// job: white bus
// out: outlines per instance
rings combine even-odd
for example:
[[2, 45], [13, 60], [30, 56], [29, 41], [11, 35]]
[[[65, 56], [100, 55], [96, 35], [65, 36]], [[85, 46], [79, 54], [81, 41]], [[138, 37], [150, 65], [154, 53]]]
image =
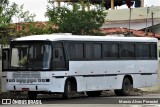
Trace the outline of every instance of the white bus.
[[58, 35], [34, 35], [30, 36], [18, 38], [10, 42], [10, 49], [3, 49], [3, 61], [2, 84], [2, 91], [6, 92], [28, 91], [28, 95], [30, 99], [35, 99], [39, 93], [61, 93], [64, 98], [70, 98], [72, 92], [85, 92], [89, 96], [100, 96], [103, 90], [115, 90], [115, 95], [130, 95], [133, 88], [139, 88], [153, 86], [157, 84], [158, 76], [158, 40], [154, 38], [140, 37], [118, 37], [96, 36], [78, 36], [70, 35], [72, 36]]

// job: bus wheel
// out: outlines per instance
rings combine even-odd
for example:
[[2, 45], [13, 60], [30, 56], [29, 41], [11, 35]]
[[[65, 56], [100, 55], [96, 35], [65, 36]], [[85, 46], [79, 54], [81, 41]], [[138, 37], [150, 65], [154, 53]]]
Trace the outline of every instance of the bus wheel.
[[126, 96], [131, 95], [131, 93], [133, 89], [133, 84], [132, 86], [131, 82], [129, 78], [124, 78], [122, 88], [122, 94]]
[[130, 78], [124, 78], [122, 86], [122, 89], [120, 90], [115, 90], [115, 94], [118, 96], [126, 96], [131, 95], [131, 93], [133, 89], [133, 87], [130, 80], [128, 79]]
[[71, 96], [71, 90], [72, 92], [71, 87], [71, 82], [70, 81], [66, 81], [64, 89], [64, 93], [62, 95], [64, 99], [69, 99]]
[[89, 91], [85, 93], [90, 97], [99, 97], [101, 95], [101, 91]]
[[28, 94], [28, 98], [32, 100], [35, 100], [37, 97], [37, 92], [31, 91], [29, 91]]

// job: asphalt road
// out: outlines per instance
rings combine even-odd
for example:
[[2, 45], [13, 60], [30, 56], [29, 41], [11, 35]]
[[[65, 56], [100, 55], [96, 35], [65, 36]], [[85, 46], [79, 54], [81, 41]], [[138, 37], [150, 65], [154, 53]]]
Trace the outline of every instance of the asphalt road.
[[[81, 106], [86, 107], [160, 107], [160, 93], [155, 93], [157, 94], [150, 94], [139, 96], [125, 96], [119, 97], [115, 96], [111, 96], [103, 97], [105, 96], [97, 97], [89, 97], [85, 96], [81, 97], [76, 97], [66, 100], [65, 100], [61, 98], [42, 98], [36, 99], [40, 102], [37, 104], [14, 104], [0, 105], [0, 106], [5, 107], [23, 107], [21, 106], [28, 107], [83, 107]], [[23, 100], [29, 101], [25, 99], [21, 99], [21, 100], [25, 101]], [[41, 103], [43, 104], [40, 104]]]

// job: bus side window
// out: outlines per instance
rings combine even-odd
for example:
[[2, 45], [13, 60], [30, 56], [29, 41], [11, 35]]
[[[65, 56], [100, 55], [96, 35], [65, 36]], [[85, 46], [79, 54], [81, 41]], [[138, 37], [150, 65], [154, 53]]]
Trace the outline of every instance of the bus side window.
[[53, 69], [62, 69], [66, 67], [66, 65], [64, 57], [64, 52], [62, 43], [58, 43], [54, 45], [53, 54]]
[[57, 50], [55, 50], [55, 58], [59, 58], [59, 51]]
[[53, 55], [54, 53], [54, 60], [64, 60], [63, 49], [61, 48], [55, 48], [54, 51]]
[[151, 44], [151, 58], [156, 59], [157, 59], [157, 45], [155, 44]]
[[3, 52], [2, 55], [2, 57], [3, 55], [2, 60], [6, 60], [7, 58], [6, 52]]

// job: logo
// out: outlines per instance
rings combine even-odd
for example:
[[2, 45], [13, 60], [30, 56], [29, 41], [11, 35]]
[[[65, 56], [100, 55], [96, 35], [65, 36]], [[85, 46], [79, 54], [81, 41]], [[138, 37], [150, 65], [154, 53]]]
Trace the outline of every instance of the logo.
[[11, 99], [2, 99], [2, 104], [11, 104]]
[[6, 105], [13, 104], [42, 104], [41, 100], [22, 100], [8, 99], [2, 99], [2, 104]]

